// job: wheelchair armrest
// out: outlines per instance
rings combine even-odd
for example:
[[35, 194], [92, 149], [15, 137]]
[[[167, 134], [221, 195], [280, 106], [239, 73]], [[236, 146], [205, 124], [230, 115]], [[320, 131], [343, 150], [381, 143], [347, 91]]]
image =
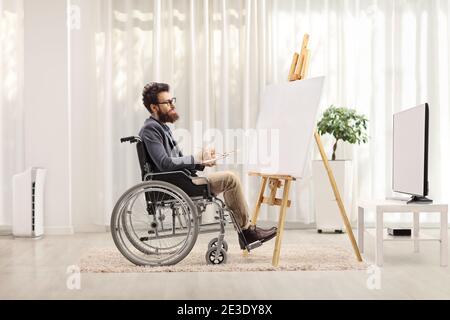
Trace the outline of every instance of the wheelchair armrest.
[[188, 194], [191, 197], [198, 197], [209, 198], [211, 197], [210, 188], [209, 182], [207, 178], [199, 177], [195, 177], [196, 180], [198, 178], [203, 179], [208, 183], [198, 185], [193, 182], [193, 177], [189, 176], [186, 172], [180, 171], [174, 171], [170, 172], [154, 173], [145, 174], [144, 181], [154, 180], [159, 181], [164, 181], [172, 184], [178, 187]]
[[146, 174], [144, 178], [145, 181], [152, 180], [159, 180], [158, 178], [169, 176], [177, 176], [182, 178], [183, 179], [191, 179], [191, 177], [184, 172], [182, 171], [169, 171], [171, 172], [166, 172], [150, 173]]
[[[190, 180], [192, 180], [194, 184], [199, 185], [209, 185], [209, 179], [205, 177], [194, 177]], [[198, 183], [199, 182], [201, 183]]]

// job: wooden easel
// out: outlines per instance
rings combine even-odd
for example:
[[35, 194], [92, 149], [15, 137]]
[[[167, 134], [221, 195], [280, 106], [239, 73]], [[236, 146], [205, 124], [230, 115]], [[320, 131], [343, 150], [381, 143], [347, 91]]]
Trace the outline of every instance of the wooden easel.
[[[262, 178], [261, 186], [253, 214], [252, 223], [254, 226], [257, 222], [260, 210], [262, 204], [266, 204], [270, 206], [280, 206], [280, 213], [277, 233], [273, 256], [272, 265], [278, 267], [279, 263], [281, 248], [281, 244], [285, 223], [286, 211], [291, 205], [289, 198], [289, 194], [291, 183], [296, 180], [294, 177], [283, 175], [273, 175], [254, 172], [250, 172], [249, 176], [256, 176]], [[341, 215], [358, 262], [362, 262], [362, 258], [358, 247], [339, 192], [334, 175], [330, 166], [319, 135], [317, 130], [314, 135], [320, 153], [339, 207]], [[294, 52], [294, 55], [289, 74], [288, 80], [293, 81], [302, 80], [306, 78], [309, 68], [311, 52], [308, 48], [309, 36], [307, 33], [304, 37], [300, 54]], [[282, 199], [276, 198], [277, 190], [284, 186]], [[264, 195], [268, 183], [270, 192], [269, 198]]]

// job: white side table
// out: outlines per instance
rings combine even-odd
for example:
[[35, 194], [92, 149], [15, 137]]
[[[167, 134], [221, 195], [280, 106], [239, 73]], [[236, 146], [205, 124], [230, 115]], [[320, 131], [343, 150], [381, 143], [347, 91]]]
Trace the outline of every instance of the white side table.
[[[363, 200], [358, 202], [358, 245], [362, 254], [364, 251], [364, 243], [365, 225], [364, 223], [365, 213], [371, 209], [376, 212], [376, 221], [375, 238], [376, 242], [375, 259], [376, 266], [383, 266], [383, 241], [410, 241], [414, 242], [414, 251], [419, 253], [419, 241], [440, 241], [440, 264], [445, 268], [448, 264], [448, 204], [406, 204], [406, 202], [389, 200]], [[397, 237], [389, 236], [384, 228], [383, 217], [383, 213], [413, 213], [413, 233], [411, 237]], [[420, 232], [420, 226], [419, 219], [420, 213], [437, 213], [440, 212], [440, 237], [438, 238], [428, 236]]]

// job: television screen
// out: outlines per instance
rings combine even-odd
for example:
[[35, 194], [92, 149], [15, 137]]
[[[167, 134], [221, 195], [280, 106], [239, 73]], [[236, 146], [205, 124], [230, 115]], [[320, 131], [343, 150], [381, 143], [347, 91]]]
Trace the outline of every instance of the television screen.
[[423, 105], [394, 114], [393, 123], [393, 191], [401, 193], [408, 194], [419, 197], [424, 197], [428, 195], [428, 137], [429, 115], [429, 107], [427, 103]]

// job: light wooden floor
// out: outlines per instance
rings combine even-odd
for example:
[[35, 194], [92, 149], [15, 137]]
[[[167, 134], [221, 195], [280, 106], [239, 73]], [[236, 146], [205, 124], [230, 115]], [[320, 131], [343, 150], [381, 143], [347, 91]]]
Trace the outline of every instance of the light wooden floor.
[[[385, 243], [385, 265], [381, 270], [381, 290], [372, 290], [368, 288], [367, 281], [370, 275], [366, 271], [304, 272], [203, 273], [103, 274], [81, 274], [81, 290], [68, 290], [66, 284], [68, 266], [76, 264], [81, 254], [91, 247], [113, 246], [109, 233], [79, 234], [71, 236], [48, 236], [38, 241], [28, 240], [14, 240], [10, 237], [0, 237], [0, 299], [202, 299], [389, 299], [450, 299], [450, 268], [439, 267], [439, 243], [423, 243], [419, 254], [413, 254], [412, 243]], [[283, 241], [294, 242], [307, 233], [314, 233], [314, 230], [287, 230]], [[321, 235], [320, 241], [339, 242], [349, 245], [346, 235]], [[366, 256], [370, 262], [373, 257], [373, 240], [369, 239], [366, 242]], [[232, 239], [236, 237], [230, 229], [228, 237]]]

